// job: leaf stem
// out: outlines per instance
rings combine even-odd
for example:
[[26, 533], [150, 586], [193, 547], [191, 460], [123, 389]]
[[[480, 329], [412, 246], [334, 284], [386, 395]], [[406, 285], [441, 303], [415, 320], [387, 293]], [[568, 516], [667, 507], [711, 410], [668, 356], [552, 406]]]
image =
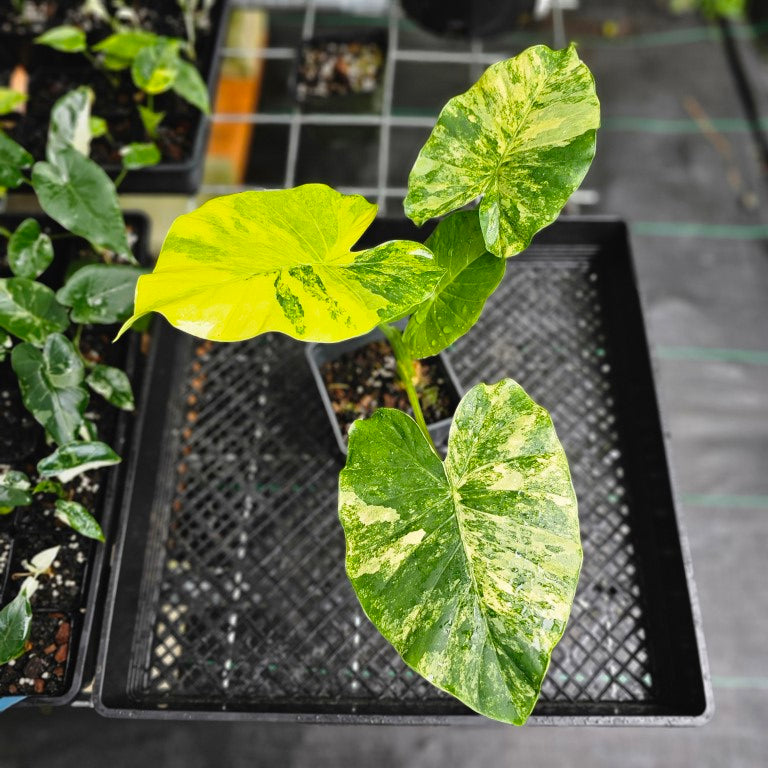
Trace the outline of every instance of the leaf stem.
[[11, 231], [4, 227], [0, 227], [0, 235], [8, 239], [12, 236], [12, 235]]
[[117, 189], [124, 179], [127, 174], [127, 170], [124, 166], [118, 175], [115, 179], [114, 184], [115, 188]]
[[398, 328], [392, 325], [384, 323], [379, 325], [379, 329], [383, 332], [390, 344], [394, 353], [399, 377], [404, 387], [414, 414], [414, 418], [416, 422], [434, 453], [440, 457], [431, 435], [428, 430], [416, 390], [413, 383], [413, 378], [414, 361], [406, 345]]

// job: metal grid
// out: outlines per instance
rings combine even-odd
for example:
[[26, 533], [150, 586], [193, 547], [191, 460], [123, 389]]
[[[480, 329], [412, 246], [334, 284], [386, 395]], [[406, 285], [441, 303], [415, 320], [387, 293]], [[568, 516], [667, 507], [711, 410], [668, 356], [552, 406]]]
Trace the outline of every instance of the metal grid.
[[[174, 386], [172, 402], [184, 403], [170, 424], [170, 472], [164, 473], [161, 510], [150, 525], [141, 611], [135, 626], [128, 683], [128, 695], [143, 706], [268, 711], [422, 714], [462, 714], [465, 708], [408, 669], [362, 613], [344, 572], [344, 543], [336, 512], [336, 485], [340, 461], [300, 344], [272, 333], [246, 343], [226, 345], [197, 344]], [[552, 412], [570, 460], [580, 506], [585, 561], [567, 635], [556, 649], [542, 695], [542, 702], [654, 706], [654, 649], [649, 646], [633, 536], [612, 388], [611, 351], [607, 345], [597, 275], [586, 246], [574, 260], [517, 261], [489, 302], [479, 324], [451, 350], [463, 384], [512, 375]]]
[[[432, 39], [441, 42], [441, 48], [428, 50], [407, 47], [401, 44], [401, 30], [411, 23], [403, 18], [398, 0], [389, 0], [387, 16], [381, 19], [381, 28], [386, 30], [388, 45], [380, 98], [375, 110], [365, 114], [315, 112], [297, 105], [283, 111], [260, 111], [251, 115], [218, 113], [213, 116], [214, 123], [249, 123], [259, 126], [286, 126], [288, 130], [282, 187], [293, 187], [297, 182], [297, 164], [306, 126], [335, 127], [341, 129], [351, 127], [368, 127], [379, 132], [374, 184], [362, 185], [338, 184], [331, 178], [316, 178], [348, 194], [359, 194], [377, 203], [382, 215], [402, 215], [401, 202], [408, 190], [404, 187], [391, 184], [392, 171], [397, 163], [393, 146], [393, 129], [421, 129], [425, 140], [436, 119], [438, 110], [420, 110], [424, 114], [396, 114], [393, 105], [396, 77], [402, 64], [420, 67], [424, 65], [464, 65], [462, 81], [454, 93], [458, 93], [469, 87], [490, 64], [516, 54], [525, 46], [521, 43], [514, 48], [511, 42], [506, 50], [488, 49], [480, 38], [469, 41], [466, 50], [457, 50], [452, 41]], [[297, 55], [297, 47], [277, 45], [258, 48], [225, 48], [222, 53], [223, 58], [241, 58], [294, 63]], [[320, 12], [316, 0], [309, 0], [298, 7], [288, 6], [293, 16], [301, 14], [301, 39], [311, 38], [317, 31]], [[266, 187], [257, 177], [254, 184], [204, 184], [200, 194], [208, 196]], [[559, 3], [553, 2], [552, 33], [542, 41], [558, 47], [565, 45], [564, 25]], [[239, 2], [236, 6], [269, 11], [277, 20], [288, 11], [285, 4], [263, 2]], [[576, 205], [596, 202], [595, 192], [583, 189], [572, 198], [569, 210], [573, 212]], [[290, 77], [274, 85], [289, 91]], [[350, 29], [354, 28], [354, 16], [350, 16]], [[415, 158], [403, 159], [409, 166]], [[429, 82], [422, 85], [428, 92]]]

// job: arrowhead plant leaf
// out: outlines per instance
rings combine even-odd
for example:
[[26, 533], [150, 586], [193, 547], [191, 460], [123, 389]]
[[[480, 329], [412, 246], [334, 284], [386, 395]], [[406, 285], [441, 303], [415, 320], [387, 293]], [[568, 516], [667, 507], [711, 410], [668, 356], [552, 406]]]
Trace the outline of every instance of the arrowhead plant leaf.
[[26, 180], [22, 170], [31, 166], [34, 161], [33, 156], [0, 129], [0, 187], [7, 188], [17, 188]]
[[179, 72], [179, 41], [166, 38], [160, 38], [156, 43], [143, 47], [137, 54], [132, 63], [131, 72], [134, 83], [140, 89], [150, 94], [159, 94], [171, 88], [176, 80]]
[[107, 444], [97, 441], [74, 441], [60, 446], [50, 455], [38, 461], [37, 470], [42, 478], [57, 477], [62, 483], [66, 483], [78, 475], [94, 469], [119, 463], [121, 459]]
[[34, 40], [35, 43], [47, 46], [60, 52], [69, 53], [77, 53], [85, 51], [87, 47], [86, 36], [84, 31], [78, 27], [70, 25], [61, 25], [48, 30]]
[[530, 48], [514, 58], [493, 64], [468, 91], [451, 99], [443, 109], [410, 174], [405, 205], [406, 215], [418, 224], [457, 209], [483, 195], [478, 211], [487, 249], [503, 259], [525, 250], [535, 233], [552, 222], [583, 179], [594, 157], [596, 129], [599, 125], [599, 105], [591, 72], [580, 60], [573, 46], [556, 52], [540, 44]]
[[90, 512], [81, 504], [77, 502], [59, 499], [55, 503], [55, 517], [82, 535], [99, 541], [104, 542], [105, 538], [102, 530], [99, 524]]
[[22, 340], [42, 347], [50, 333], [63, 331], [68, 327], [69, 321], [66, 308], [58, 303], [52, 290], [46, 286], [28, 278], [16, 277], [0, 279], [0, 327]]
[[65, 306], [72, 308], [71, 315], [73, 323], [85, 323], [111, 324], [125, 320], [132, 312], [136, 281], [147, 270], [127, 265], [92, 264], [82, 267], [73, 274], [56, 294], [57, 300]]
[[134, 170], [155, 165], [161, 161], [162, 157], [159, 149], [156, 144], [152, 142], [146, 143], [132, 143], [125, 146], [120, 149], [121, 160], [123, 167], [127, 170]]
[[4, 473], [0, 478], [0, 515], [5, 515], [12, 511], [15, 507], [28, 505], [32, 502], [31, 487], [31, 483], [27, 475], [22, 472], [11, 470]]
[[0, 610], [0, 666], [20, 656], [24, 653], [31, 627], [32, 613], [31, 605], [26, 593], [22, 589], [13, 600]]
[[192, 64], [179, 58], [178, 67], [178, 73], [173, 85], [173, 90], [179, 95], [206, 115], [210, 113], [209, 95], [207, 86], [196, 67]]
[[407, 241], [392, 241], [367, 250], [350, 251], [374, 218], [377, 208], [359, 196], [341, 194], [322, 184], [309, 184], [292, 189], [238, 193], [212, 200], [193, 212], [177, 218], [166, 237], [154, 271], [138, 279], [134, 315], [122, 326], [121, 334], [140, 316], [152, 311], [162, 313], [175, 327], [199, 337], [219, 341], [239, 341], [272, 330], [306, 341], [335, 342], [367, 333], [376, 325], [409, 312], [431, 294], [443, 273], [423, 244]]
[[46, 148], [46, 157], [49, 162], [56, 164], [59, 151], [63, 148], [70, 147], [87, 157], [90, 151], [90, 143], [92, 136], [90, 120], [91, 116], [91, 108], [94, 98], [94, 94], [92, 90], [84, 85], [67, 93], [56, 101], [51, 112]]
[[433, 295], [418, 307], [410, 317], [403, 338], [414, 357], [421, 358], [437, 354], [466, 333], [479, 318], [486, 300], [497, 287], [505, 272], [505, 262], [487, 251], [476, 211], [458, 211], [442, 220], [424, 245], [433, 252], [437, 265], [444, 268], [445, 272]]
[[9, 239], [7, 256], [9, 265], [14, 274], [23, 278], [34, 279], [44, 272], [52, 262], [54, 255], [53, 245], [49, 236], [41, 231], [39, 222], [32, 218], [27, 218], [21, 222]]
[[118, 70], [128, 68], [141, 50], [158, 42], [158, 36], [153, 33], [137, 30], [131, 30], [113, 34], [96, 44], [92, 49], [104, 56], [104, 62], [108, 69]]
[[5, 115], [15, 110], [16, 107], [26, 102], [28, 98], [26, 94], [20, 92], [6, 87], [0, 87], [0, 115]]
[[86, 378], [86, 382], [90, 388], [99, 394], [112, 405], [126, 411], [134, 411], [135, 403], [130, 380], [126, 373], [118, 368], [100, 364], [94, 366]]
[[382, 409], [351, 427], [347, 463], [340, 475], [339, 509], [347, 541], [347, 571], [366, 614], [410, 666], [434, 684], [488, 717], [516, 724], [524, 723], [536, 702], [552, 651], [564, 631], [575, 591], [582, 557], [576, 502], [565, 455], [547, 412], [532, 401], [519, 385], [507, 378], [494, 385], [477, 384], [461, 401], [452, 424], [445, 463], [438, 458], [413, 420], [399, 410]]

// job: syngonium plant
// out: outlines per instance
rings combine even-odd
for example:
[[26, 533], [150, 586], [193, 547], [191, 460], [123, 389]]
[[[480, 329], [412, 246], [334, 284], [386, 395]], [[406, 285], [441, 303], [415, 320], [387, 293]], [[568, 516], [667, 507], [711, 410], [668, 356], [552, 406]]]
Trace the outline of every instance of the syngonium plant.
[[[44, 429], [51, 453], [38, 462], [36, 480], [15, 469], [0, 474], [0, 517], [31, 504], [36, 494], [52, 495], [56, 518], [85, 536], [103, 541], [103, 532], [92, 512], [74, 499], [70, 481], [85, 472], [120, 462], [120, 456], [99, 438], [96, 424], [87, 416], [91, 390], [115, 407], [128, 411], [135, 409], [131, 385], [126, 372], [88, 357], [80, 347], [84, 325], [121, 323], [132, 311], [136, 280], [142, 271], [133, 257], [115, 185], [90, 157], [92, 91], [82, 86], [61, 97], [52, 108], [46, 147], [46, 160], [37, 161], [21, 146], [0, 130], [0, 186], [6, 188], [30, 187], [42, 209], [64, 229], [50, 235], [36, 218], [26, 218], [12, 231], [0, 227], [0, 237], [7, 240], [5, 258], [11, 276], [0, 278], [0, 364], [9, 358], [25, 407]], [[25, 579], [15, 599], [0, 608], [0, 665], [24, 653], [32, 618], [30, 598], [40, 578], [48, 573], [56, 558], [48, 549], [26, 565]], [[61, 269], [64, 278], [58, 286], [49, 274], [62, 238], [82, 237], [93, 247], [91, 253]], [[141, 166], [141, 159], [128, 154], [123, 156], [124, 170]], [[0, 93], [0, 114], [14, 105]]]
[[[549, 416], [511, 379], [475, 386], [462, 398], [453, 420], [444, 461], [429, 436], [412, 381], [415, 358], [437, 354], [469, 330], [504, 274], [506, 259], [525, 250], [536, 232], [553, 221], [584, 177], [593, 158], [600, 111], [592, 76], [572, 47], [557, 52], [540, 45], [490, 67], [468, 91], [448, 101], [411, 171], [404, 211], [417, 224], [445, 215], [426, 242], [392, 241], [359, 252], [351, 249], [376, 216], [376, 205], [316, 183], [279, 191], [251, 191], [215, 199], [173, 222], [153, 273], [138, 278], [134, 315], [123, 328], [150, 311], [162, 313], [176, 328], [212, 341], [238, 341], [274, 330], [303, 341], [334, 342], [359, 336], [379, 325], [390, 341], [415, 417], [385, 407], [350, 428], [347, 462], [339, 477], [339, 515], [347, 539], [346, 570], [366, 614], [412, 668], [480, 713], [508, 723], [523, 724], [537, 700], [553, 647], [564, 634], [582, 559], [576, 501], [567, 461]], [[409, 315], [404, 333], [390, 323]], [[458, 210], [481, 198], [477, 207]]]

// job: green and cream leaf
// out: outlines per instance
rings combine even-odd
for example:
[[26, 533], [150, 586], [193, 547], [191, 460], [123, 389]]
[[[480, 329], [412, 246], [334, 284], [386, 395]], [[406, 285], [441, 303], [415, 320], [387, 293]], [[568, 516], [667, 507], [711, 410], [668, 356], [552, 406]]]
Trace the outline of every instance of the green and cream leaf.
[[91, 88], [82, 86], [67, 93], [56, 101], [51, 112], [46, 148], [46, 158], [51, 163], [56, 164], [59, 151], [66, 147], [71, 147], [81, 154], [87, 157], [90, 151], [90, 142], [92, 137], [91, 124], [91, 106], [95, 96]]
[[74, 441], [60, 446], [50, 455], [38, 461], [37, 469], [41, 477], [46, 478], [56, 477], [63, 483], [67, 483], [75, 477], [85, 472], [119, 463], [121, 459], [107, 444], [97, 441]]
[[11, 189], [19, 187], [25, 180], [23, 170], [31, 166], [34, 161], [33, 156], [0, 129], [0, 187]]
[[7, 514], [17, 507], [29, 505], [32, 500], [31, 483], [28, 477], [25, 473], [13, 470], [9, 470], [0, 476], [0, 515]]
[[63, 331], [69, 326], [69, 320], [66, 308], [57, 302], [55, 295], [51, 289], [44, 285], [28, 278], [16, 277], [0, 279], [0, 327], [23, 341], [42, 346], [51, 333]]
[[33, 279], [37, 277], [45, 271], [51, 263], [54, 257], [54, 251], [52, 241], [48, 234], [42, 232], [39, 222], [32, 218], [27, 218], [20, 223], [9, 239], [7, 255], [9, 265], [13, 273], [19, 277]]
[[105, 540], [103, 532], [99, 524], [93, 516], [83, 505], [73, 501], [58, 499], [55, 503], [55, 517], [82, 535], [102, 542]]
[[135, 407], [134, 398], [130, 380], [125, 372], [118, 368], [100, 364], [93, 367], [86, 379], [88, 386], [111, 404], [123, 410], [133, 411]]
[[451, 429], [446, 460], [442, 463], [409, 415], [386, 408], [352, 426], [347, 463], [340, 476], [339, 508], [347, 542], [347, 571], [366, 614], [410, 666], [433, 683], [488, 717], [516, 724], [524, 723], [536, 702], [553, 648], [565, 629], [578, 578], [582, 556], [576, 502], [566, 459], [548, 414], [514, 382], [508, 379], [491, 386], [478, 384], [461, 401]]
[[15, 598], [0, 610], [0, 666], [23, 655], [30, 631], [32, 618], [32, 609], [26, 592], [21, 590]]
[[127, 265], [116, 265], [95, 264], [85, 266], [75, 272], [57, 293], [56, 298], [64, 306], [72, 308], [71, 315], [73, 323], [85, 323], [111, 324], [125, 320], [133, 311], [134, 295], [138, 278], [147, 271], [143, 269]]

